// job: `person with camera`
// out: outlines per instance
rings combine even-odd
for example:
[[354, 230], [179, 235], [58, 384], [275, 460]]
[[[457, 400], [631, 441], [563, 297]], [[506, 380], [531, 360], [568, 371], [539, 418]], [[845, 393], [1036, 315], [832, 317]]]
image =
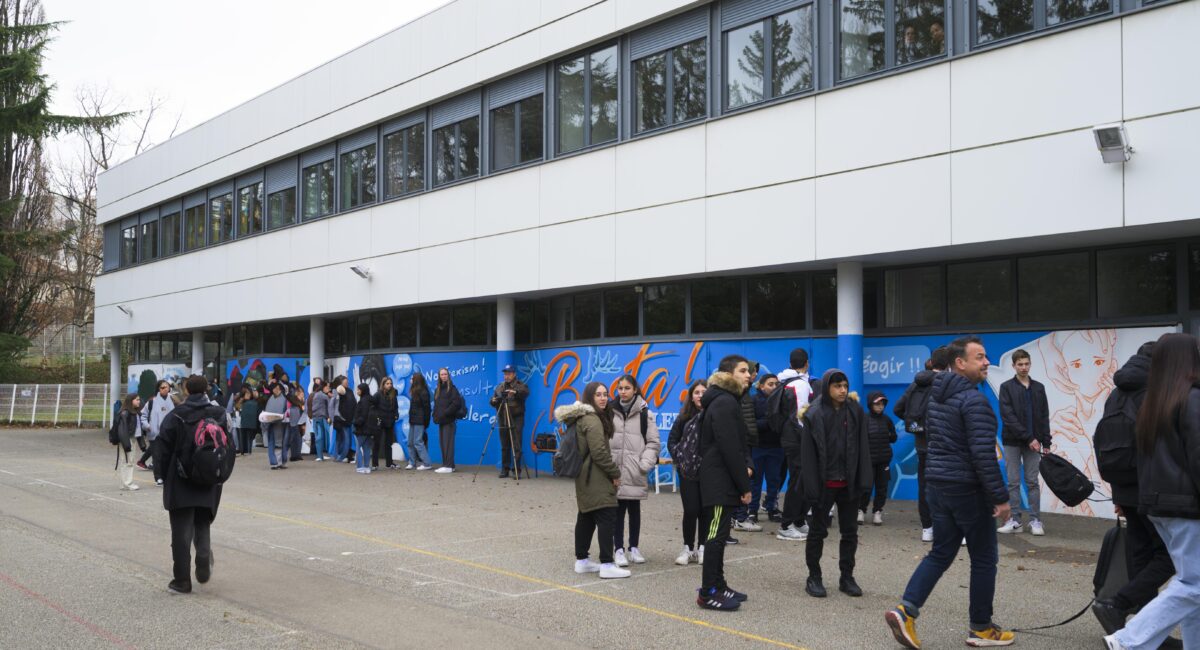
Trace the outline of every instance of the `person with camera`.
[[495, 388], [489, 402], [492, 407], [496, 409], [497, 423], [502, 451], [502, 469], [498, 478], [508, 478], [512, 468], [519, 478], [522, 465], [522, 446], [524, 422], [525, 402], [529, 395], [529, 386], [517, 379], [515, 367], [509, 364], [502, 368], [503, 382]]

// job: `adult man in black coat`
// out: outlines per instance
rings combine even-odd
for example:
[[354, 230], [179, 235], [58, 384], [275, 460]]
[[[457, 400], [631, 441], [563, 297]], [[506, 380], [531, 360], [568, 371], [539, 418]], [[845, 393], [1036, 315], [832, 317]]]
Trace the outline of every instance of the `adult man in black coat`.
[[499, 475], [500, 479], [508, 478], [511, 469], [516, 469], [516, 477], [520, 477], [522, 462], [522, 455], [525, 402], [529, 395], [529, 388], [516, 377], [516, 369], [509, 363], [502, 370], [504, 381], [495, 388], [489, 403], [497, 412], [497, 422], [502, 451], [502, 470]]
[[[201, 420], [211, 418], [225, 429], [225, 412], [220, 406], [212, 404], [207, 394], [207, 382], [203, 376], [191, 375], [183, 383], [187, 398], [168, 415], [159, 434], [160, 445], [155, 448], [155, 464], [163, 469], [163, 504], [169, 515], [171, 530], [173, 565], [173, 578], [167, 587], [171, 593], [184, 594], [191, 592], [191, 548], [194, 542], [196, 553], [196, 580], [202, 584], [208, 582], [214, 565], [210, 536], [210, 526], [216, 515], [222, 492], [222, 485], [202, 486], [182, 479], [176, 470], [176, 460], [192, 441], [185, 439], [192, 434]], [[233, 454], [229, 453], [229, 461], [232, 465]]]

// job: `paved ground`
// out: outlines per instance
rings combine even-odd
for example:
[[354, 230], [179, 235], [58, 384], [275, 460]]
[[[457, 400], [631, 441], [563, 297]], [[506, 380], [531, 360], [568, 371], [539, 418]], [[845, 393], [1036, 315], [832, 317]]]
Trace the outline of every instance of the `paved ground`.
[[[143, 490], [123, 493], [112, 469], [113, 451], [101, 432], [2, 429], [0, 441], [0, 648], [157, 648], [385, 648], [421, 646], [523, 648], [591, 647], [640, 648], [718, 647], [894, 648], [881, 616], [895, 601], [924, 550], [910, 502], [889, 507], [885, 527], [864, 527], [857, 574], [867, 596], [853, 600], [834, 591], [823, 601], [803, 595], [803, 544], [779, 541], [766, 532], [738, 534], [743, 543], [726, 553], [729, 583], [752, 598], [739, 613], [706, 612], [693, 604], [700, 568], [671, 563], [681, 545], [676, 494], [651, 495], [644, 508], [642, 549], [649, 560], [628, 580], [602, 582], [572, 573], [573, 487], [568, 481], [551, 478], [500, 482], [489, 467], [474, 482], [466, 470], [450, 476], [392, 470], [363, 476], [343, 464], [300, 462], [283, 472], [268, 472], [262, 448], [238, 463], [212, 531], [216, 563], [213, 580], [190, 596], [168, 596], [170, 558], [168, 521], [149, 473], [137, 472]], [[1089, 600], [1091, 573], [1106, 522], [1049, 516], [1047, 537], [1003, 537], [996, 616], [1006, 626], [1031, 626], [1063, 620]], [[966, 629], [967, 563], [964, 553], [924, 609], [919, 628], [927, 648], [962, 647]], [[1090, 615], [1043, 635], [1020, 635], [1021, 648], [1103, 648], [1097, 622]], [[827, 546], [826, 575], [836, 576], [836, 543]]]

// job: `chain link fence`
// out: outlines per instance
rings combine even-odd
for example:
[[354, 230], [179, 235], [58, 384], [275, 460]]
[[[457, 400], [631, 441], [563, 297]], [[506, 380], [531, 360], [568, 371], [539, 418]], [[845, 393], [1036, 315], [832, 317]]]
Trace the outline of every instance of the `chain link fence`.
[[106, 384], [0, 384], [0, 422], [16, 425], [38, 425], [92, 427], [107, 428], [112, 415], [111, 406], [114, 400], [110, 395], [110, 386]]

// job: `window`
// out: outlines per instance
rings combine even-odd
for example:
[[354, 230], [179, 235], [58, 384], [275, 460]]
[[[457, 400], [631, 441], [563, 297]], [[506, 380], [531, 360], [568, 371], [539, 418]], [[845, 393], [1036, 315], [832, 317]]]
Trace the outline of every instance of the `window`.
[[1034, 27], [1034, 0], [976, 0], [976, 42], [981, 44], [1032, 31]]
[[307, 356], [310, 351], [310, 324], [306, 321], [290, 321], [285, 324], [285, 341], [286, 347], [285, 352], [288, 354], [295, 354]]
[[159, 361], [163, 360], [161, 353], [160, 340], [151, 336], [146, 342], [147, 358], [150, 361]]
[[489, 321], [490, 311], [487, 305], [466, 305], [453, 307], [453, 345], [458, 346], [486, 346], [489, 338]]
[[1099, 318], [1133, 317], [1172, 314], [1177, 312], [1175, 255], [1172, 249], [1167, 247], [1140, 247], [1100, 251], [1096, 253], [1098, 312]]
[[736, 278], [714, 278], [692, 283], [691, 290], [691, 332], [696, 333], [713, 333], [740, 332], [742, 328], [741, 316], [742, 312], [742, 303], [741, 280]]
[[648, 130], [704, 117], [707, 112], [707, 96], [706, 92], [707, 68], [706, 39], [700, 39], [663, 52], [642, 58], [633, 63], [635, 93], [635, 118], [634, 131], [638, 133]]
[[184, 251], [190, 251], [203, 247], [205, 244], [205, 223], [204, 206], [202, 203], [184, 210]]
[[532, 327], [533, 344], [544, 343], [550, 340], [550, 306], [548, 301], [539, 301], [534, 304], [533, 308]]
[[433, 133], [433, 149], [434, 187], [439, 185], [479, 175], [479, 118], [475, 116], [437, 129]]
[[841, 9], [840, 42], [840, 79], [846, 79], [883, 69], [885, 65], [885, 0], [842, 0], [840, 4]]
[[1091, 316], [1089, 254], [1084, 252], [1022, 258], [1018, 258], [1018, 308], [1019, 320], [1023, 322], [1058, 321], [1085, 319]]
[[1112, 10], [1109, 0], [1046, 0], [1046, 24], [1051, 26], [1099, 14], [1108, 13]]
[[837, 330], [837, 290], [836, 273], [817, 273], [812, 275], [812, 329], [819, 330]]
[[604, 292], [604, 337], [627, 337], [639, 335], [638, 310], [638, 296], [633, 287], [616, 289]]
[[418, 318], [416, 309], [406, 309], [393, 312], [392, 319], [392, 346], [398, 348], [415, 348], [417, 344]]
[[[747, 281], [748, 326], [750, 331], [786, 331], [806, 329], [805, 316], [805, 298], [806, 294], [805, 279], [803, 275], [787, 275], [752, 278]], [[693, 289], [693, 320], [695, 323], [695, 306], [697, 299]]]
[[1013, 316], [1012, 278], [1010, 259], [954, 264], [947, 266], [946, 276], [949, 325], [968, 325], [1006, 323], [1011, 321]]
[[345, 319], [333, 319], [326, 321], [325, 342], [325, 352], [328, 354], [344, 354], [350, 351], [347, 336], [347, 323]]
[[246, 354], [261, 354], [263, 350], [263, 327], [260, 325], [246, 325]]
[[268, 217], [267, 228], [271, 230], [295, 223], [296, 207], [296, 189], [292, 187], [271, 194], [268, 198]]
[[431, 307], [421, 309], [419, 318], [420, 332], [420, 347], [450, 346], [450, 322], [451, 310], [447, 307]]
[[1195, 310], [1200, 310], [1200, 246], [1191, 246], [1189, 249], [1189, 262], [1188, 266], [1189, 288], [1189, 301], [1190, 309]]
[[725, 106], [731, 109], [772, 98], [813, 89], [813, 53], [812, 8], [810, 4], [725, 33]]
[[236, 357], [245, 355], [246, 351], [246, 335], [245, 326], [237, 326], [227, 330], [230, 343], [230, 351], [232, 355]]
[[945, 24], [944, 20], [945, 6], [943, 0], [896, 0], [895, 9], [896, 14], [895, 35], [895, 63], [901, 65], [943, 55], [946, 51], [945, 40]]
[[391, 340], [392, 318], [392, 312], [377, 312], [371, 314], [370, 318], [371, 336], [371, 347], [377, 349], [388, 348], [392, 346]]
[[574, 303], [573, 308], [574, 320], [573, 339], [597, 339], [601, 337], [601, 314], [602, 294], [598, 292], [574, 296]]
[[643, 327], [645, 336], [660, 335], [681, 334], [685, 332], [686, 293], [686, 284], [660, 284], [658, 285], [646, 285], [643, 290]]
[[424, 140], [425, 128], [424, 124], [418, 124], [385, 136], [384, 144], [385, 167], [387, 172], [386, 197], [393, 197], [424, 189]]
[[334, 165], [332, 160], [328, 160], [303, 169], [301, 176], [303, 185], [302, 204], [302, 220], [306, 221], [331, 214], [334, 210]]
[[162, 255], [165, 256], [173, 255], [180, 252], [181, 234], [181, 226], [180, 215], [177, 211], [163, 217], [161, 221], [162, 235]]
[[558, 152], [567, 152], [617, 139], [618, 111], [618, 62], [617, 47], [613, 45], [560, 63], [556, 67], [556, 80], [558, 92]]
[[191, 361], [191, 348], [192, 342], [189, 335], [181, 335], [178, 340], [176, 346], [176, 358], [180, 360]]
[[516, 345], [527, 345], [532, 343], [532, 323], [534, 307], [533, 302], [523, 301], [515, 303], [514, 327], [515, 325], [514, 339]]
[[262, 353], [272, 355], [284, 354], [284, 346], [285, 328], [283, 323], [268, 323], [263, 325], [263, 330]]
[[139, 239], [140, 237], [140, 244], [139, 259], [143, 262], [151, 261], [158, 258], [159, 252], [158, 229], [158, 221], [152, 221], [141, 225]]
[[942, 267], [919, 267], [906, 269], [890, 270], [883, 272], [885, 327], [913, 327], [943, 325], [945, 316], [944, 305], [945, 287]]
[[543, 155], [543, 95], [539, 94], [495, 109], [491, 111], [492, 127], [492, 169], [499, 170], [542, 159]]
[[371, 349], [370, 330], [370, 319], [369, 315], [364, 314], [350, 319], [350, 328], [348, 336], [352, 336], [351, 349], [360, 351]]
[[261, 232], [263, 228], [263, 184], [259, 182], [240, 189], [238, 193], [238, 219], [237, 236], [241, 237]]
[[376, 202], [376, 145], [372, 144], [365, 147], [340, 154], [340, 172], [341, 188], [340, 209], [345, 210]]
[[137, 225], [121, 229], [120, 250], [120, 267], [135, 265], [137, 261], [138, 249], [138, 243], [137, 239], [138, 229]]
[[233, 193], [228, 193], [211, 198], [209, 202], [209, 245], [232, 240], [234, 236]]

